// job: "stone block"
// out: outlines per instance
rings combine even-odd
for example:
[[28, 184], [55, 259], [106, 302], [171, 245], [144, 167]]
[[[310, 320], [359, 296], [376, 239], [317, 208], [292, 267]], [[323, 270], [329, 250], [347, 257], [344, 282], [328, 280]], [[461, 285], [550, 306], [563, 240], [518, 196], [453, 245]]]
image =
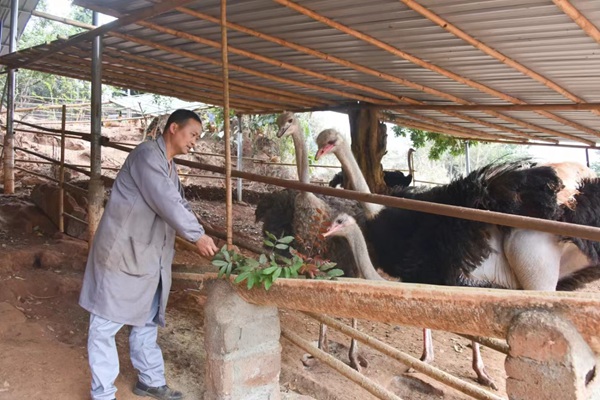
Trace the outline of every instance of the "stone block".
[[597, 359], [590, 348], [571, 323], [549, 312], [529, 311], [521, 314], [514, 320], [507, 337], [510, 350], [505, 364], [507, 375], [507, 394], [511, 400], [541, 399], [550, 400], [579, 400], [590, 399], [588, 386], [595, 376]]

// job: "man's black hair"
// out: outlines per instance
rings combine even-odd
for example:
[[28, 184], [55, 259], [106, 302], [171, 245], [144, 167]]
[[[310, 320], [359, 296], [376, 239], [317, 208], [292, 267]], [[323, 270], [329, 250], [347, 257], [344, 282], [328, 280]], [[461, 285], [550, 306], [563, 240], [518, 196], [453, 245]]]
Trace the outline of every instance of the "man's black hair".
[[178, 125], [182, 125], [186, 123], [189, 119], [193, 119], [202, 124], [202, 122], [198, 114], [192, 111], [184, 109], [178, 109], [171, 114], [168, 119], [164, 128], [164, 132], [168, 132], [167, 131], [172, 123], [177, 123]]

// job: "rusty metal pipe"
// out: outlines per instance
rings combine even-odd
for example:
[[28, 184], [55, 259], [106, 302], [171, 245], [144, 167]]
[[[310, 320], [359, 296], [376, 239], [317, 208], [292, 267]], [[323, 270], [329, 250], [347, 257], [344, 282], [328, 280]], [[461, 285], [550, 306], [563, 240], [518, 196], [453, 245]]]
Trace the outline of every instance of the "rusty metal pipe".
[[503, 400], [502, 398], [480, 388], [474, 385], [463, 381], [410, 355], [406, 354], [379, 340], [363, 333], [332, 318], [323, 315], [319, 315], [312, 313], [304, 313], [308, 316], [353, 338], [410, 367], [438, 381], [477, 399], [484, 400]]
[[371, 381], [347, 365], [321, 350], [317, 348], [310, 343], [282, 326], [281, 331], [281, 336], [285, 338], [291, 342], [341, 374], [347, 378], [358, 384], [364, 389], [368, 391], [379, 399], [390, 400], [403, 400], [378, 384]]

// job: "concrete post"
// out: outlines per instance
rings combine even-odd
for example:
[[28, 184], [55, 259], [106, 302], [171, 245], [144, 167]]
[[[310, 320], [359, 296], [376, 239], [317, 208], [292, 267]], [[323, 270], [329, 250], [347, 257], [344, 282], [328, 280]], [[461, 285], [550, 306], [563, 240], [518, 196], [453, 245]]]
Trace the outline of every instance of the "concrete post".
[[509, 330], [507, 341], [510, 347], [509, 355], [505, 363], [506, 372], [508, 376], [506, 384], [507, 392], [510, 400], [528, 400], [533, 399], [556, 400], [591, 400], [600, 398], [600, 378], [596, 369], [597, 359], [593, 352], [572, 324], [551, 313], [545, 312], [529, 311], [518, 315]]
[[247, 303], [237, 294], [228, 281], [219, 280], [209, 283], [208, 296], [205, 306], [204, 328], [205, 332], [205, 348], [207, 355], [206, 385], [205, 400], [280, 400], [279, 376], [281, 365], [280, 326], [277, 307], [258, 306]]

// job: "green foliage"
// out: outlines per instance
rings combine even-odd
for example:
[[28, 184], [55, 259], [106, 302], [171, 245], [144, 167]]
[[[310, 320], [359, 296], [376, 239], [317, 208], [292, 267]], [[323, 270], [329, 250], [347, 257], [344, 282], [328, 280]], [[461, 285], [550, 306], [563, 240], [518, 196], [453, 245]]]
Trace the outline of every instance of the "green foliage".
[[[445, 153], [448, 153], [455, 157], [465, 153], [464, 140], [455, 138], [447, 135], [443, 135], [438, 133], [409, 128], [398, 126], [394, 126], [393, 129], [394, 134], [398, 137], [407, 137], [413, 142], [413, 147], [417, 149], [425, 147], [428, 142], [432, 143], [429, 153], [429, 158], [432, 160], [440, 160]], [[479, 144], [479, 142], [471, 142], [470, 145], [475, 146]]]
[[[272, 234], [267, 232], [267, 237], [264, 241], [265, 245], [272, 250], [268, 255], [262, 254], [256, 259], [245, 256], [234, 250], [228, 250], [227, 246], [223, 246], [213, 259], [212, 264], [219, 268], [219, 277], [228, 277], [232, 274], [237, 274], [234, 282], [240, 284], [245, 282], [248, 289], [261, 285], [268, 291], [275, 280], [281, 277], [286, 278], [299, 278], [332, 279], [343, 275], [343, 271], [335, 268], [335, 263], [319, 258], [312, 259], [298, 252], [289, 245], [295, 239], [290, 236], [279, 238]], [[290, 251], [291, 257], [283, 257], [275, 254], [275, 249]]]

